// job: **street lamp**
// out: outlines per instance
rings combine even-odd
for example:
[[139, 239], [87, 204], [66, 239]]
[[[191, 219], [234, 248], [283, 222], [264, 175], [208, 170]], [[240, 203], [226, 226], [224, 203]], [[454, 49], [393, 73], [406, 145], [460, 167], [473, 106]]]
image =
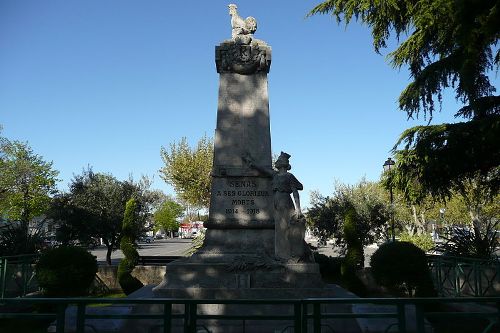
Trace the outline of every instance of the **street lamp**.
[[[394, 222], [393, 199], [392, 182], [389, 182], [390, 200], [392, 210], [391, 213], [391, 222], [392, 240], [394, 243], [395, 239], [395, 231]], [[384, 172], [390, 172], [393, 167], [395, 163], [390, 157], [384, 162], [383, 167]]]

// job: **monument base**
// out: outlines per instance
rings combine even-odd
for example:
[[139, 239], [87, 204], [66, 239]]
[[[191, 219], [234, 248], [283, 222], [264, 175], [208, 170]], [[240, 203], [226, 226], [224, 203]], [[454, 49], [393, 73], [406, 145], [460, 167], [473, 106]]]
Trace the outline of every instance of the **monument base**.
[[[281, 264], [269, 261], [252, 261], [243, 256], [235, 256], [233, 262], [217, 263], [206, 261], [202, 263], [178, 260], [167, 265], [165, 277], [162, 283], [154, 288], [155, 297], [167, 297], [164, 290], [180, 290], [193, 288], [198, 289], [209, 289], [226, 291], [230, 289], [251, 291], [263, 288], [283, 289], [292, 288], [300, 289], [309, 288], [319, 288], [323, 286], [318, 265], [314, 263], [289, 263]], [[186, 296], [191, 297], [188, 292]]]
[[163, 281], [154, 290], [156, 297], [165, 297], [163, 290], [195, 288], [222, 289], [235, 289], [276, 288], [280, 289], [289, 288], [321, 288], [323, 285], [318, 265], [313, 262], [303, 262], [298, 259], [287, 261], [274, 256], [274, 229], [207, 229], [204, 245], [190, 257], [179, 259], [166, 265], [166, 271]]

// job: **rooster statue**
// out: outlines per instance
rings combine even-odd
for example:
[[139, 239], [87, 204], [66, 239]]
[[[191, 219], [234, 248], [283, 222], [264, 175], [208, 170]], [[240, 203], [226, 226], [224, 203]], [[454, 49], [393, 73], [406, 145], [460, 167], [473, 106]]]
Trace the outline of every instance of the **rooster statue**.
[[228, 7], [231, 18], [232, 32], [232, 39], [237, 42], [245, 44], [249, 44], [251, 42], [253, 33], [257, 30], [257, 23], [255, 17], [248, 17], [244, 19], [238, 14], [237, 10], [237, 6], [234, 4], [229, 4]]

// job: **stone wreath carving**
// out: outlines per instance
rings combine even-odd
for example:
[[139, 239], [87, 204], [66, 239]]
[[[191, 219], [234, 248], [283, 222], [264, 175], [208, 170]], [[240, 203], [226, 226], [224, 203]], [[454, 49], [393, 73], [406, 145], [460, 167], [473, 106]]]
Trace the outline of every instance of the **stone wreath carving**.
[[226, 268], [227, 271], [232, 272], [255, 271], [260, 269], [271, 270], [278, 267], [280, 267], [284, 264], [278, 259], [273, 259], [266, 256], [259, 257], [257, 256], [250, 256], [243, 255], [239, 256], [236, 256], [232, 261]]
[[257, 43], [251, 43], [250, 45], [240, 44], [232, 41], [223, 43], [216, 48], [216, 57], [217, 73], [226, 73], [228, 72], [242, 74], [252, 74], [258, 72], [269, 72], [270, 62], [270, 48], [264, 45], [260, 45]]

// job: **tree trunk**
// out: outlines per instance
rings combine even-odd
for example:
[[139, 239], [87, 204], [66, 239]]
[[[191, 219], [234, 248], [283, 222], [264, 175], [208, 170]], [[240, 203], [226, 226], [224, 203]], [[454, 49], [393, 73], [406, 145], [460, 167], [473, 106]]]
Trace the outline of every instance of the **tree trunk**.
[[107, 246], [106, 261], [107, 265], [111, 265], [111, 255], [113, 246], [111, 245], [105, 245]]
[[479, 215], [480, 217], [479, 210], [476, 210], [470, 209], [469, 212], [473, 226], [474, 232], [476, 235], [480, 235], [480, 220]]
[[422, 234], [426, 232], [426, 221], [425, 214], [426, 213], [422, 212], [420, 214], [420, 227], [418, 233], [418, 234]]
[[411, 233], [412, 236], [417, 228], [418, 231], [418, 224], [419, 224], [417, 212], [416, 207], [415, 205], [411, 205], [412, 213], [414, 221], [414, 227]]

